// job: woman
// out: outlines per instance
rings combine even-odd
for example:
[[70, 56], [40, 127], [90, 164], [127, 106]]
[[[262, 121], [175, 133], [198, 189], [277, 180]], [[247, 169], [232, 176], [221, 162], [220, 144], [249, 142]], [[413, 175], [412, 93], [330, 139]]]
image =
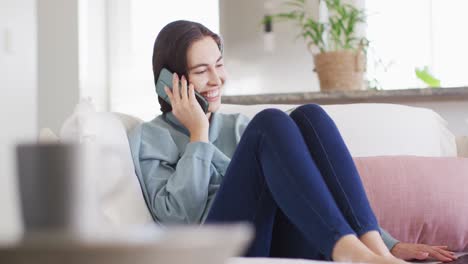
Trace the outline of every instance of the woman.
[[[155, 220], [163, 224], [178, 223], [203, 223], [247, 221], [255, 226], [255, 238], [245, 256], [262, 256], [319, 259], [379, 263], [405, 263], [401, 259], [425, 259], [431, 256], [445, 262], [456, 258], [445, 247], [400, 243], [380, 229], [366, 197], [361, 181], [352, 159], [333, 121], [318, 105], [303, 105], [294, 110], [290, 115], [275, 109], [268, 109], [260, 112], [250, 121], [243, 115], [229, 115], [217, 113], [221, 103], [221, 90], [227, 78], [223, 63], [221, 38], [202, 25], [188, 21], [175, 21], [163, 27], [154, 44], [153, 67], [155, 82], [163, 66], [173, 72], [173, 90], [166, 89], [171, 105], [159, 98], [163, 114], [135, 129], [130, 137], [131, 146], [137, 174], [140, 180], [147, 204]], [[204, 113], [195, 98], [195, 90], [209, 101], [208, 113]]]

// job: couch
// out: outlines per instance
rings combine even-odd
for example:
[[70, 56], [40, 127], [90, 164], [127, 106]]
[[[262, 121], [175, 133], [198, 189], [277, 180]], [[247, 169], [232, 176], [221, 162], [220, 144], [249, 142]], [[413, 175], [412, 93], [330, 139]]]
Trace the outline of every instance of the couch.
[[[455, 137], [447, 127], [447, 123], [442, 117], [432, 110], [421, 108], [390, 104], [367, 104], [333, 105], [322, 106], [336, 123], [351, 153], [354, 158], [397, 156], [405, 156], [443, 158], [468, 157], [468, 137]], [[103, 173], [103, 177], [108, 177], [104, 181], [112, 183], [101, 189], [102, 222], [108, 225], [121, 226], [144, 225], [152, 223], [152, 219], [148, 212], [143, 198], [139, 189], [139, 184], [135, 176], [129, 155], [128, 143], [124, 137], [128, 133], [143, 120], [123, 113], [98, 113], [94, 111], [91, 103], [82, 101], [75, 111], [63, 125], [58, 138], [49, 130], [45, 129], [41, 131], [41, 140], [73, 140], [81, 142], [90, 141], [98, 142], [102, 145], [114, 145], [114, 151], [119, 152], [125, 157], [120, 156], [119, 170], [112, 173]], [[224, 113], [242, 113], [252, 118], [260, 110], [271, 107], [287, 111], [297, 106], [295, 105], [253, 105], [249, 106], [233, 105], [222, 105], [220, 111]], [[253, 263], [312, 263], [315, 261], [293, 260], [276, 260], [258, 259], [232, 258], [231, 262], [236, 264]], [[89, 108], [83, 112], [83, 106]]]

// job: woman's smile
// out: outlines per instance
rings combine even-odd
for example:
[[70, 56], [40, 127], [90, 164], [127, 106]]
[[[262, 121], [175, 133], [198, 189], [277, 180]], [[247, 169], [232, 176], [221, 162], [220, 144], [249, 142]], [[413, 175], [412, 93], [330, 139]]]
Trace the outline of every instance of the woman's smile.
[[201, 95], [207, 99], [207, 101], [212, 102], [214, 102], [218, 100], [220, 96], [220, 90], [221, 89], [217, 88], [209, 91], [202, 92]]

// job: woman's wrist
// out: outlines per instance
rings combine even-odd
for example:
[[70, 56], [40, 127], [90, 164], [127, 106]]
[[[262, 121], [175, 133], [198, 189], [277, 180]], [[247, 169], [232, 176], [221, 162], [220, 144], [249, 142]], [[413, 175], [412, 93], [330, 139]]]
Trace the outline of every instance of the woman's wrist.
[[204, 142], [209, 142], [208, 132], [200, 131], [199, 132], [191, 133], [190, 134], [190, 142], [199, 142], [197, 141]]
[[196, 136], [191, 136], [190, 138], [190, 142], [203, 142], [207, 143], [209, 142], [208, 137]]

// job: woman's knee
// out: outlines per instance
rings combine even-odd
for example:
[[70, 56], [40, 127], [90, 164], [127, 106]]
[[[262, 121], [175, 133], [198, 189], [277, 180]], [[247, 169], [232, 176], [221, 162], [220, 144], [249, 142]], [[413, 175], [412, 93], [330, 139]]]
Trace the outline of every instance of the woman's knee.
[[325, 111], [320, 105], [316, 104], [305, 104], [298, 107], [291, 113], [291, 117], [295, 120], [298, 118], [306, 116], [309, 119], [322, 118], [325, 116], [329, 117], [328, 116], [328, 115]]
[[255, 115], [252, 121], [263, 120], [274, 122], [288, 118], [288, 115], [284, 112], [278, 109], [272, 108], [268, 108], [261, 111]]
[[263, 129], [268, 130], [283, 129], [289, 125], [295, 124], [294, 123], [291, 118], [284, 112], [278, 109], [270, 108], [263, 110], [256, 114], [252, 120], [251, 119], [250, 125], [263, 128]]
[[300, 106], [296, 108], [293, 112], [298, 111], [304, 111], [316, 113], [325, 113], [325, 111], [320, 105], [312, 103], [308, 104], [305, 104]]

